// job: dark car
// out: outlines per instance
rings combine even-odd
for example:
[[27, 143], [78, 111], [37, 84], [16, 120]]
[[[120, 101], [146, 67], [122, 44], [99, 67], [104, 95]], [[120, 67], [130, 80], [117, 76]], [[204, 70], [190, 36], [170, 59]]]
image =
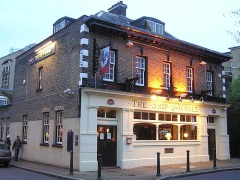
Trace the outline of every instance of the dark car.
[[6, 167], [8, 166], [12, 158], [11, 155], [11, 151], [9, 150], [8, 149], [3, 142], [0, 142], [0, 164], [2, 164]]

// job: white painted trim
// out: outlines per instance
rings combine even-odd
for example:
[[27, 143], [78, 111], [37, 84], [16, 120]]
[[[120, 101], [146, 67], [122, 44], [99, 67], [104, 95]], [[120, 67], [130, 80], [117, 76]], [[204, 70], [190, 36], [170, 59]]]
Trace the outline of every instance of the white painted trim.
[[80, 39], [80, 45], [88, 45], [89, 41], [87, 38], [84, 38]]
[[80, 28], [80, 33], [85, 32], [89, 32], [89, 29], [87, 25], [86, 24], [82, 24]]
[[88, 78], [88, 74], [86, 73], [80, 73], [80, 77], [79, 86], [83, 85], [82, 84], [82, 78]]

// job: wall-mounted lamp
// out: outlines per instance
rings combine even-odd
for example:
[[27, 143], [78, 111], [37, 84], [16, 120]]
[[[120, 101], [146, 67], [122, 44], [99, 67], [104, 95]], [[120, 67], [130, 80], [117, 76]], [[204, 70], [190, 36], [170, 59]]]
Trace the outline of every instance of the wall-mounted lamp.
[[74, 91], [72, 89], [68, 88], [69, 89], [64, 90], [64, 93], [74, 95]]
[[202, 65], [206, 65], [207, 63], [204, 61], [202, 61], [198, 64]]
[[167, 101], [168, 100], [169, 102], [169, 95], [167, 94], [165, 96]]
[[182, 101], [182, 97], [180, 95], [179, 97], [179, 101], [181, 102]]
[[127, 47], [132, 47], [133, 45], [134, 44], [130, 41], [129, 40], [126, 44]]
[[224, 107], [223, 110], [224, 111], [226, 112], [227, 111], [227, 107]]
[[126, 144], [132, 144], [132, 137], [131, 136], [127, 136], [126, 139]]
[[200, 100], [203, 105], [204, 103], [204, 98], [202, 97], [198, 100]]
[[194, 102], [193, 96], [191, 96], [187, 99], [190, 99], [191, 102]]

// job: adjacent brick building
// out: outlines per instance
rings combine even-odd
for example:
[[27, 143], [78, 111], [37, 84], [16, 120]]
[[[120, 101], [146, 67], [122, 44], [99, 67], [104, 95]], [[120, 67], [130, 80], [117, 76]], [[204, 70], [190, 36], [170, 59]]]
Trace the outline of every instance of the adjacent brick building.
[[222, 63], [229, 60], [230, 56], [201, 47], [178, 39], [165, 31], [165, 23], [155, 18], [144, 16], [136, 20], [131, 20], [126, 17], [127, 6], [121, 1], [111, 7], [108, 12], [101, 11], [94, 15], [81, 17], [77, 19], [66, 17], [60, 18], [54, 25], [53, 30], [54, 34], [17, 58], [13, 99], [10, 115], [10, 132], [11, 136], [21, 135], [24, 143], [21, 155], [22, 159], [65, 167], [69, 166], [70, 155], [67, 149], [67, 135], [69, 131], [74, 132], [73, 146], [74, 156], [74, 168], [84, 171], [97, 171], [97, 154], [102, 154], [102, 166], [118, 166], [125, 169], [141, 166], [154, 165], [156, 161], [156, 152], [161, 152], [161, 164], [182, 163], [186, 162], [186, 150], [191, 150], [191, 162], [206, 161], [212, 158], [212, 151], [216, 147], [218, 159], [226, 159], [230, 157], [229, 152], [225, 98], [225, 86]]

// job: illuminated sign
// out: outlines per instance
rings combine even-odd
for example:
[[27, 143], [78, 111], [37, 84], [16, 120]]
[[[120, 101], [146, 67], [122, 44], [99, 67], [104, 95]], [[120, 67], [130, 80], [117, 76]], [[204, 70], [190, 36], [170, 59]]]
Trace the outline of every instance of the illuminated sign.
[[174, 104], [158, 103], [148, 103], [144, 101], [132, 100], [133, 104], [133, 107], [150, 109], [155, 110], [171, 111], [174, 112], [184, 112], [197, 113], [199, 112], [199, 108], [196, 106], [192, 106], [181, 104]]
[[29, 63], [33, 63], [42, 59], [54, 53], [55, 53], [55, 43], [49, 42], [51, 43], [46, 43], [48, 44], [44, 45], [35, 51], [35, 54], [29, 57]]

